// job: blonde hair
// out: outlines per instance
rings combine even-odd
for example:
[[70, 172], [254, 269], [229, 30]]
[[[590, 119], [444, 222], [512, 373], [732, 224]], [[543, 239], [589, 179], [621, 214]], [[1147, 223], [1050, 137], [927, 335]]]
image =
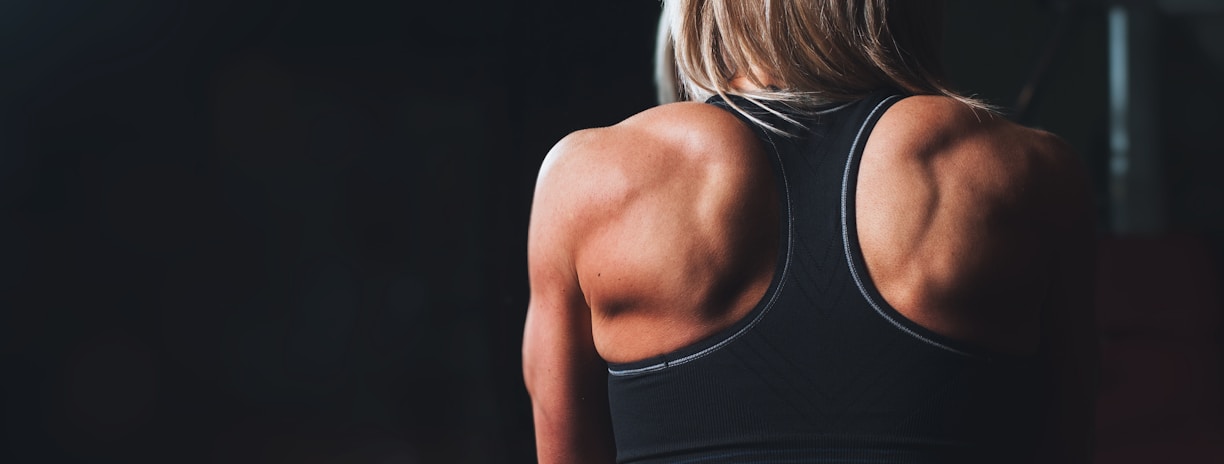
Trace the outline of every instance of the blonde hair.
[[[937, 54], [942, 26], [943, 0], [665, 0], [661, 19], [656, 73], [660, 100], [678, 99], [703, 100], [713, 95], [738, 95], [788, 120], [762, 102], [780, 102], [801, 111], [828, 104], [856, 100], [882, 88], [893, 88], [914, 95], [946, 95], [979, 109], [989, 109], [988, 105], [955, 92], [944, 83]], [[757, 89], [737, 89], [730, 84], [734, 78], [747, 78]], [[737, 110], [760, 122], [736, 106]]]

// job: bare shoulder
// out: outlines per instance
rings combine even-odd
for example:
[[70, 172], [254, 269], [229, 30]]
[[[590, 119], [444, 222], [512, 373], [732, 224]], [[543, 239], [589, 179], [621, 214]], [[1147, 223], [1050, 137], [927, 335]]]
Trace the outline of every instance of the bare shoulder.
[[[561, 139], [546, 156], [538, 176], [528, 235], [528, 261], [531, 299], [524, 328], [523, 357], [524, 382], [531, 397], [540, 462], [610, 462], [615, 455], [607, 402], [605, 361], [623, 361], [665, 352], [706, 335], [728, 317], [724, 307], [742, 308], [741, 300], [727, 294], [760, 287], [759, 272], [746, 277], [727, 270], [752, 273], [765, 267], [742, 256], [770, 255], [755, 251], [771, 242], [727, 225], [763, 223], [759, 216], [769, 209], [757, 207], [752, 178], [762, 172], [752, 133], [733, 116], [708, 104], [672, 104], [647, 110], [614, 126], [578, 131]], [[728, 304], [704, 306], [698, 300], [714, 295]], [[713, 310], [715, 317], [692, 309]]]
[[739, 153], [756, 145], [756, 141], [750, 129], [728, 112], [708, 104], [685, 102], [657, 106], [636, 114], [613, 126], [577, 131], [562, 139], [550, 153], [549, 158], [579, 158], [581, 163], [593, 163], [597, 167], [604, 167], [608, 164], [629, 167], [667, 167], [687, 163], [733, 163], [744, 159]]
[[886, 299], [903, 314], [933, 330], [1005, 351], [1024, 352], [1036, 347], [1038, 310], [1043, 304], [1057, 255], [1084, 226], [1080, 218], [1088, 216], [1086, 180], [1079, 160], [1064, 141], [1050, 133], [1020, 125], [947, 97], [919, 96], [900, 100], [883, 115], [865, 145], [857, 192], [860, 243], [871, 274]]
[[[678, 103], [652, 108], [609, 127], [578, 131], [564, 138], [550, 152], [542, 166], [533, 207], [529, 251], [532, 267], [551, 260], [583, 298], [593, 317], [594, 342], [606, 360], [623, 361], [669, 351], [700, 338], [749, 307], [750, 294], [767, 286], [776, 229], [769, 227], [776, 210], [772, 170], [753, 131], [727, 111], [702, 103]], [[533, 277], [533, 293], [546, 284]]]
[[996, 209], [1003, 208], [1016, 212], [1035, 208], [1042, 210], [1042, 218], [1069, 207], [1085, 195], [1086, 176], [1081, 161], [1065, 141], [1052, 133], [1020, 125], [987, 111], [972, 108], [951, 98], [935, 96], [917, 96], [901, 100], [882, 117], [868, 145], [883, 168], [894, 168], [897, 175], [926, 176], [938, 186], [946, 187], [940, 193], [947, 199], [973, 203], [975, 207]]
[[533, 210], [549, 215], [552, 219], [576, 227], [586, 224], [597, 225], [610, 214], [623, 210], [627, 203], [637, 201], [646, 191], [680, 183], [700, 182], [705, 176], [688, 176], [684, 174], [733, 174], [754, 166], [751, 157], [743, 156], [744, 152], [754, 150], [756, 142], [751, 131], [726, 111], [702, 103], [675, 103], [651, 108], [612, 126], [580, 130], [569, 134], [554, 145], [542, 163], [537, 181]]

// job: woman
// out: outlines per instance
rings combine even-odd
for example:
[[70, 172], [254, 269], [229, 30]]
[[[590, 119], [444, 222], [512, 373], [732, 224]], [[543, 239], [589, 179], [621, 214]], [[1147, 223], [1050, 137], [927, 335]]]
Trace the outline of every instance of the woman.
[[578, 131], [561, 140], [546, 157], [538, 180], [529, 234], [531, 294], [523, 348], [525, 381], [532, 398], [540, 462], [1089, 462], [1095, 351], [1091, 305], [1092, 217], [1083, 170], [1063, 142], [1051, 134], [1015, 125], [942, 84], [935, 59], [941, 6], [937, 0], [666, 0], [679, 79], [690, 101], [654, 107], [611, 127]]

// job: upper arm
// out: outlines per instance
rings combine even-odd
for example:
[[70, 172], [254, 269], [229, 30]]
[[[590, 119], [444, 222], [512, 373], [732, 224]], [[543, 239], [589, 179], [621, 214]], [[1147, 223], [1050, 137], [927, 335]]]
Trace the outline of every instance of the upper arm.
[[559, 143], [547, 157], [537, 183], [529, 228], [528, 259], [531, 298], [524, 330], [523, 353], [524, 380], [532, 400], [539, 462], [610, 462], [614, 457], [607, 402], [605, 365], [596, 353], [592, 339], [591, 316], [575, 274], [572, 255], [581, 234], [583, 193], [575, 189], [574, 175], [581, 167], [575, 152], [584, 135], [576, 134]]

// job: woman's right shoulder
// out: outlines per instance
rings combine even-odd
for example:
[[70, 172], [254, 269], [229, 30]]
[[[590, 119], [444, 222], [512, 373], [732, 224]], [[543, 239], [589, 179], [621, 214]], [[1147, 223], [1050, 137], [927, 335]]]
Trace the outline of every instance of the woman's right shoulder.
[[683, 102], [653, 107], [611, 126], [576, 131], [562, 138], [550, 151], [542, 163], [536, 185], [532, 216], [540, 222], [564, 228], [580, 235], [582, 230], [621, 220], [632, 211], [684, 211], [701, 202], [710, 203], [721, 197], [731, 198], [748, 184], [754, 184], [772, 172], [760, 142], [751, 128], [728, 111], [710, 104]]
[[556, 183], [597, 188], [605, 192], [616, 192], [657, 183], [661, 178], [696, 169], [744, 169], [760, 163], [752, 153], [760, 150], [760, 143], [752, 129], [729, 111], [710, 104], [691, 102], [680, 102], [652, 107], [611, 126], [578, 130], [564, 137], [552, 147], [541, 165], [538, 183], [547, 185]]
[[754, 138], [751, 128], [729, 110], [712, 104], [695, 102], [678, 102], [655, 106], [632, 116], [612, 127], [631, 132], [650, 132], [662, 138], [678, 142], [691, 143], [713, 140], [720, 141], [732, 141], [740, 137]]
[[762, 259], [776, 256], [777, 192], [771, 164], [753, 130], [734, 115], [718, 107], [698, 103], [665, 105], [647, 110], [613, 126], [575, 132], [559, 142], [546, 159], [537, 184], [529, 236], [529, 258], [540, 289], [546, 288], [548, 276], [562, 275], [594, 314], [593, 341], [601, 357], [619, 362], [670, 351], [697, 340], [705, 325], [714, 326], [743, 314], [740, 297], [730, 295], [749, 287], [763, 291], [768, 282], [756, 270], [773, 271]]
[[717, 156], [716, 147], [740, 148], [755, 142], [755, 136], [751, 129], [731, 112], [711, 104], [692, 102], [679, 102], [655, 106], [633, 115], [612, 126], [579, 130], [571, 133], [558, 142], [550, 152], [550, 157], [595, 156], [602, 154], [623, 155], [627, 153], [641, 152], [643, 148], [672, 152], [676, 154]]

